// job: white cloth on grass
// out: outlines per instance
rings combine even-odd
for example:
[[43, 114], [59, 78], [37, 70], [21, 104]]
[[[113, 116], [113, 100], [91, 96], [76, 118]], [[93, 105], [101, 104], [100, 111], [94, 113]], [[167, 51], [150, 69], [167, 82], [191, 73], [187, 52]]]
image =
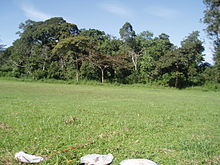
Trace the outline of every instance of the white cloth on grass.
[[26, 152], [21, 151], [15, 154], [15, 159], [21, 162], [26, 163], [39, 163], [44, 160], [44, 158], [40, 156], [37, 156], [24, 153]]
[[80, 158], [80, 162], [85, 164], [88, 165], [107, 165], [111, 163], [113, 159], [113, 155], [111, 154], [104, 155], [96, 154], [89, 154], [91, 155], [87, 155]]
[[127, 159], [129, 160], [124, 160], [119, 164], [122, 165], [156, 165], [158, 164], [150, 160], [146, 159]]

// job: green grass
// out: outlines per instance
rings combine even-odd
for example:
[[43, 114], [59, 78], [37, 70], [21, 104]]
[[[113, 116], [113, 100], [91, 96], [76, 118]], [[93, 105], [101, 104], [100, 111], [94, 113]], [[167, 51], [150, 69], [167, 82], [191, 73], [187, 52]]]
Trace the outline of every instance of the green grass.
[[18, 164], [14, 159], [14, 153], [23, 150], [30, 154], [41, 155], [47, 155], [55, 152], [84, 144], [92, 141], [95, 143], [80, 148], [52, 156], [40, 164], [77, 164], [80, 157], [87, 154], [96, 153], [104, 154], [111, 153], [115, 156], [113, 165], [119, 164], [120, 161], [130, 158], [147, 158], [164, 165], [211, 164], [220, 164], [220, 92], [198, 90], [179, 90], [167, 88], [161, 89], [140, 87], [118, 86], [99, 86], [58, 84], [34, 82], [20, 82], [13, 80], [0, 80], [0, 164]]

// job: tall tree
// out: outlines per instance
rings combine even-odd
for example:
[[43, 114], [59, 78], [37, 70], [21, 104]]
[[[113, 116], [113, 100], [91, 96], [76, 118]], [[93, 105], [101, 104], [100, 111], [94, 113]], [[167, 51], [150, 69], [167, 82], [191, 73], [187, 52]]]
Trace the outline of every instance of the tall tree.
[[106, 44], [109, 40], [110, 39], [108, 35], [106, 35], [104, 31], [102, 31], [95, 29], [91, 29], [87, 30], [85, 29], [81, 29], [80, 31], [80, 35], [83, 36], [89, 37], [90, 39], [90, 41], [88, 45], [87, 45], [89, 49], [89, 56], [85, 57], [88, 62], [87, 67], [90, 67], [91, 65], [98, 68], [99, 71], [100, 69], [101, 75], [100, 81], [103, 82], [104, 82], [104, 76], [105, 70], [111, 66], [112, 64], [110, 58], [108, 49], [110, 45]]
[[28, 74], [33, 76], [39, 73], [42, 75], [42, 72], [46, 72], [46, 70], [50, 65], [54, 59], [52, 57], [51, 51], [56, 44], [61, 40], [65, 38], [77, 35], [79, 31], [76, 25], [66, 22], [63, 18], [59, 17], [54, 17], [44, 21], [37, 22], [30, 20], [25, 21], [25, 23], [20, 24], [20, 33], [19, 31], [20, 38], [13, 43], [12, 60], [14, 64], [14, 68]]
[[11, 49], [13, 47], [10, 47], [6, 49], [5, 49], [3, 44], [1, 49], [1, 44], [0, 46], [0, 70], [5, 71], [11, 71], [11, 67], [9, 63], [10, 63]]
[[204, 50], [203, 43], [199, 38], [199, 31], [194, 31], [188, 35], [181, 43], [182, 48], [184, 48], [187, 52], [188, 50], [188, 58], [190, 61], [192, 65], [193, 63], [198, 66], [204, 59], [203, 54], [202, 54]]
[[135, 31], [133, 29], [132, 25], [128, 22], [126, 22], [122, 27], [119, 32], [122, 39], [123, 40], [128, 43], [132, 42], [135, 36]]
[[120, 54], [119, 52], [120, 52], [119, 48], [118, 43], [110, 38], [106, 38], [106, 39], [102, 41], [96, 42], [93, 41], [92, 45], [92, 49], [90, 49], [90, 53], [88, 57], [89, 62], [96, 66], [100, 69], [101, 75], [100, 73], [101, 77], [100, 79], [102, 83], [105, 81], [105, 73], [107, 69], [117, 70], [115, 69], [118, 68], [122, 68], [126, 66], [126, 62], [124, 59], [123, 55]]
[[86, 59], [85, 58], [84, 56], [88, 55], [89, 51], [88, 46], [89, 48], [88, 44], [90, 40], [88, 37], [82, 36], [77, 36], [73, 37], [69, 37], [60, 41], [53, 49], [52, 52], [54, 54], [59, 54], [60, 59], [62, 63], [62, 65], [61, 63], [62, 68], [67, 67], [67, 63], [70, 63], [70, 65], [75, 64], [74, 69], [76, 69], [76, 80], [79, 81], [80, 67], [81, 69], [82, 61]]
[[[4, 45], [2, 44], [0, 44], [0, 67], [3, 63], [3, 58], [4, 60], [3, 55]], [[1, 38], [0, 40], [1, 42]]]
[[184, 86], [186, 77], [185, 74], [186, 73], [187, 57], [182, 53], [182, 49], [173, 49], [168, 52], [158, 60], [156, 68], [163, 78], [163, 81], [167, 81], [167, 85], [177, 87], [175, 88], [180, 88]]
[[46, 45], [50, 47], [54, 47], [58, 41], [59, 42], [62, 39], [72, 36], [73, 36], [79, 33], [79, 31], [76, 25], [75, 24], [67, 23], [63, 18], [59, 17], [53, 17], [55, 18], [51, 18], [43, 22], [38, 23], [38, 25], [32, 34], [32, 36], [35, 42], [39, 42], [43, 45]]
[[128, 22], [126, 22], [122, 27], [119, 32], [122, 40], [123, 40], [125, 44], [124, 47], [124, 53], [130, 58], [131, 62], [132, 63], [134, 67], [134, 71], [137, 72], [138, 70], [138, 60], [141, 55], [137, 48], [137, 44], [135, 39], [136, 35], [134, 30], [133, 29], [132, 25]]
[[[122, 44], [122, 41], [116, 39], [116, 38], [112, 37], [104, 32], [96, 29], [91, 29], [87, 30], [84, 29], [80, 30], [80, 35], [90, 37], [90, 44], [87, 46], [90, 48], [89, 55], [87, 58], [88, 62], [86, 65], [85, 61], [83, 67], [84, 71], [84, 75], [88, 75], [87, 73], [91, 72], [88, 68], [93, 68], [94, 71], [97, 70], [97, 74], [99, 74], [100, 80], [102, 82], [104, 82], [106, 78], [113, 79], [114, 75], [115, 77], [118, 70], [119, 71], [122, 67], [122, 65], [126, 66], [125, 65], [121, 51], [119, 51]], [[87, 64], [88, 69], [86, 74], [85, 68]]]
[[188, 35], [181, 43], [181, 47], [182, 51], [181, 52], [186, 55], [187, 61], [187, 76], [186, 76], [188, 83], [192, 83], [193, 84], [197, 83], [198, 79], [196, 78], [199, 72], [199, 67], [202, 63], [204, 60], [203, 50], [204, 51], [203, 43], [199, 38], [199, 33], [198, 31], [194, 31]]
[[149, 53], [150, 48], [153, 46], [153, 41], [154, 43], [153, 37], [153, 33], [149, 31], [144, 31], [142, 32], [136, 36], [136, 41], [139, 48], [138, 48], [142, 55], [142, 56], [139, 63], [140, 67], [140, 73], [143, 81], [146, 82], [150, 81], [150, 80], [152, 76], [151, 71], [152, 71], [154, 67], [154, 63], [153, 59], [152, 54]]
[[217, 73], [216, 74], [216, 78], [217, 82], [220, 82], [220, 1], [218, 0], [203, 0], [204, 3], [206, 7], [206, 9], [204, 12], [203, 22], [207, 25], [207, 26], [206, 30], [208, 34], [213, 41], [214, 45], [214, 60]]
[[[152, 80], [156, 80], [161, 78], [162, 74], [160, 72], [157, 68], [157, 67], [160, 63], [159, 60], [175, 47], [174, 46], [171, 42], [170, 43], [169, 36], [165, 34], [164, 34], [159, 35], [159, 36], [145, 42], [146, 43], [143, 50], [143, 57], [141, 60], [141, 68], [148, 72], [149, 73], [145, 73], [146, 76]], [[162, 37], [165, 36], [167, 37]]]
[[177, 87], [175, 88], [180, 88], [189, 85], [196, 84], [197, 82], [197, 77], [199, 73], [200, 72], [199, 67], [202, 63], [203, 59], [203, 55], [202, 52], [204, 51], [204, 47], [202, 45], [202, 41], [199, 40], [199, 33], [198, 31], [194, 31], [181, 42], [181, 47], [172, 49], [159, 58], [159, 59], [156, 64], [156, 71], [161, 75], [163, 79], [167, 81], [168, 85], [173, 86]]

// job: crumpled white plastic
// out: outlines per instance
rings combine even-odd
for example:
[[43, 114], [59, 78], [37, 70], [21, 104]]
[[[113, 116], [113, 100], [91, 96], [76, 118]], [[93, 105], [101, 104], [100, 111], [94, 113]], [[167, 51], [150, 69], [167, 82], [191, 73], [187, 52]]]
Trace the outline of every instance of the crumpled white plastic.
[[44, 158], [40, 156], [37, 156], [24, 153], [26, 152], [21, 151], [15, 154], [15, 159], [21, 162], [26, 163], [39, 163], [44, 160]]
[[124, 161], [120, 162], [120, 165], [158, 165], [158, 164], [150, 160], [146, 159], [129, 159], [127, 160], [122, 160]]
[[107, 165], [111, 163], [113, 159], [113, 155], [111, 154], [104, 155], [96, 154], [89, 154], [91, 155], [87, 155], [80, 158], [80, 162], [85, 164], [88, 165]]

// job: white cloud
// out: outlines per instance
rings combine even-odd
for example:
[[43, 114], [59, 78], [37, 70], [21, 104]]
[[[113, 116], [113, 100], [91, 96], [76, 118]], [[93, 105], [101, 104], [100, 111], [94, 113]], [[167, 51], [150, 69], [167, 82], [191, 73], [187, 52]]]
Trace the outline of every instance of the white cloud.
[[152, 7], [148, 7], [146, 11], [147, 11], [147, 13], [153, 16], [159, 17], [165, 19], [170, 19], [174, 18], [178, 15], [178, 11], [177, 11], [173, 9], [162, 7], [150, 6]]
[[21, 9], [23, 10], [27, 18], [39, 21], [41, 20], [45, 20], [50, 18], [53, 16], [50, 16], [50, 15], [40, 11], [36, 9], [32, 6], [30, 5], [24, 4]]
[[104, 4], [100, 5], [102, 9], [104, 9], [106, 11], [114, 14], [117, 15], [124, 17], [130, 17], [132, 14], [130, 10], [117, 4]]

